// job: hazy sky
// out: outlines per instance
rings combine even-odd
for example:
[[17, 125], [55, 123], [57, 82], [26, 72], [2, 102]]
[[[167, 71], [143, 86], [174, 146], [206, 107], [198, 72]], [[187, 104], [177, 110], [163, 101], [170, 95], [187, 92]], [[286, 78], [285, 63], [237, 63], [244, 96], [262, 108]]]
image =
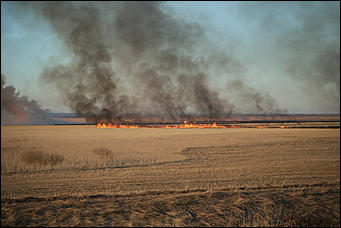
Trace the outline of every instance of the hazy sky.
[[[274, 98], [280, 108], [285, 110], [289, 113], [340, 113], [340, 7], [339, 2], [167, 2], [162, 5], [164, 11], [172, 17], [184, 19], [188, 24], [199, 23], [211, 45], [218, 50], [222, 50], [238, 62], [238, 66], [243, 70], [215, 73], [209, 76], [217, 90], [224, 90], [228, 88], [237, 90], [236, 86], [224, 87], [231, 77], [239, 78], [255, 91], [260, 91]], [[22, 6], [15, 2], [7, 2], [1, 1], [1, 71], [6, 77], [7, 84], [12, 85], [23, 94], [38, 101], [41, 107], [57, 112], [70, 112], [69, 108], [65, 106], [59, 96], [41, 81], [40, 75], [45, 67], [51, 64], [68, 64], [72, 59], [66, 45], [47, 20], [29, 7]], [[244, 112], [243, 105], [239, 104], [241, 108], [236, 107], [236, 112]]]

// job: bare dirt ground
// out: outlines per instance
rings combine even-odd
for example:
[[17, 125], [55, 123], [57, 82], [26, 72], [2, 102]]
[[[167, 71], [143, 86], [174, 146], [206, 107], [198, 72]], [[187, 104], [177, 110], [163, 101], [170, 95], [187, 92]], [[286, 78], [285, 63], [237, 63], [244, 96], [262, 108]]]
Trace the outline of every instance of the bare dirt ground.
[[282, 128], [172, 129], [98, 129], [93, 126], [1, 126], [1, 226], [8, 226], [340, 226], [340, 129]]

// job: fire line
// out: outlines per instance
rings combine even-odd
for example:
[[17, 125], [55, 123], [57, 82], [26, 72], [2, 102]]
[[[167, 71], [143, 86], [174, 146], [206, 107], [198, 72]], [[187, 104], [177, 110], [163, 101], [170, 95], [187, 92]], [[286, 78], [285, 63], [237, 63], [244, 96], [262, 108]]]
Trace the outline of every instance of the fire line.
[[[187, 121], [184, 121], [184, 124], [180, 125], [167, 125], [169, 124], [158, 126], [154, 126], [146, 125], [142, 126], [131, 124], [133, 125], [125, 124], [121, 124], [101, 123], [97, 123], [97, 128], [229, 128], [226, 126], [220, 126], [216, 124], [216, 122], [211, 123], [213, 124], [203, 124], [187, 123]], [[236, 128], [238, 127], [232, 126], [232, 128]]]

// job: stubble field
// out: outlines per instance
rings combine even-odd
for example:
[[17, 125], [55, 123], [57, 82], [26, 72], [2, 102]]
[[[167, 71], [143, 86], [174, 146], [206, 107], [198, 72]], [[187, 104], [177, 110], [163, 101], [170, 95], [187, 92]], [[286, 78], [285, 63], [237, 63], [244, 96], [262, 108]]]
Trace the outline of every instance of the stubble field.
[[340, 226], [340, 129], [260, 128], [189, 129], [98, 129], [94, 126], [1, 126], [1, 226], [299, 226]]

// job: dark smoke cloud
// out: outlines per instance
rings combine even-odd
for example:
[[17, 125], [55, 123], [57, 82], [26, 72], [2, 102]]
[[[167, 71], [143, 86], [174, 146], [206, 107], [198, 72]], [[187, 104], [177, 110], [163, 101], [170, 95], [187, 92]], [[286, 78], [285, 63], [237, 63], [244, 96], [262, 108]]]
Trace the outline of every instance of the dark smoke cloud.
[[[108, 121], [113, 122], [125, 119], [128, 114], [142, 115], [153, 114], [159, 115], [169, 120], [178, 120], [184, 118], [193, 118], [216, 119], [229, 117], [235, 106], [229, 100], [226, 94], [214, 89], [212, 66], [226, 65], [227, 62], [238, 66], [227, 69], [228, 74], [242, 74], [239, 70], [241, 64], [227, 53], [219, 54], [209, 43], [202, 28], [197, 24], [187, 22], [181, 19], [172, 17], [163, 7], [163, 3], [155, 2], [98, 2], [94, 3], [70, 2], [36, 2], [34, 3], [21, 3], [26, 7], [31, 7], [47, 19], [68, 48], [73, 58], [72, 62], [66, 65], [49, 66], [43, 71], [41, 78], [59, 90], [65, 103], [78, 115], [86, 117], [88, 121]], [[250, 105], [249, 111], [270, 113], [283, 110], [275, 108], [275, 102], [271, 97], [262, 95], [243, 83], [239, 81], [237, 94], [246, 103], [238, 105]], [[208, 51], [211, 56], [207, 58]]]
[[47, 124], [49, 119], [47, 114], [48, 110], [42, 110], [39, 106], [35, 100], [29, 100], [26, 96], [22, 95], [16, 91], [15, 87], [11, 86], [5, 86], [6, 82], [5, 77], [2, 73], [1, 76], [1, 124], [7, 125], [20, 124]]

